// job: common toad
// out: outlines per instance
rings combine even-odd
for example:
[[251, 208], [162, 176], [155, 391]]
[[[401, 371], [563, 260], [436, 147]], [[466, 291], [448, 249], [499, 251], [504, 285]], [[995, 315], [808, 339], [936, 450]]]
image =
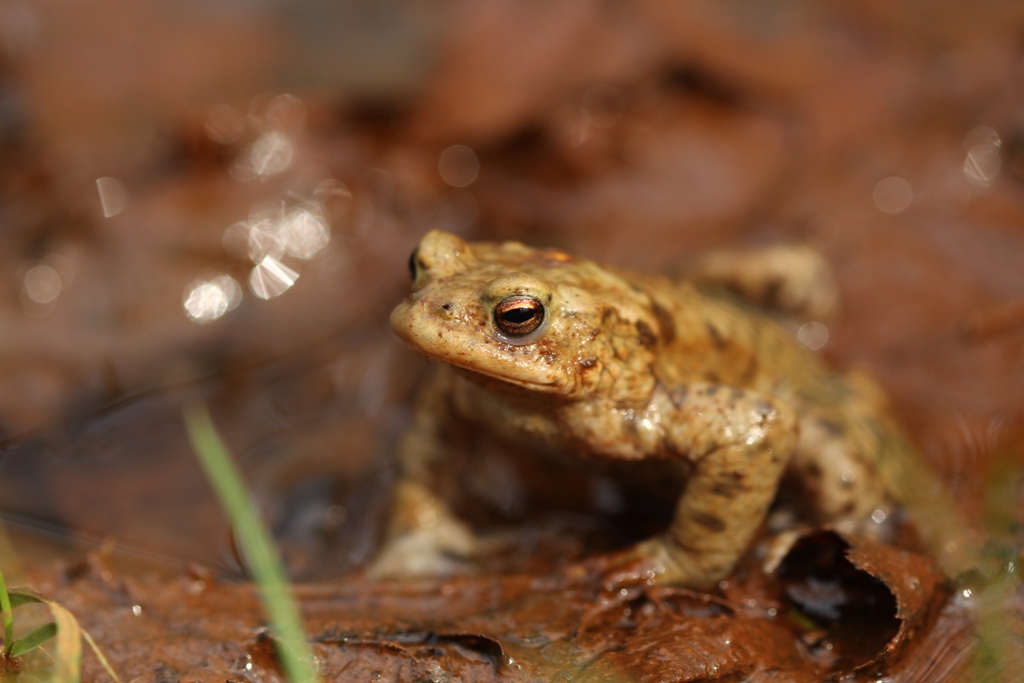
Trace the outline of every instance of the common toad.
[[[786, 471], [799, 483], [808, 508], [818, 521], [865, 520], [888, 496], [876, 466], [886, 455], [888, 421], [870, 384], [834, 372], [781, 326], [724, 297], [710, 296], [693, 282], [625, 273], [550, 249], [534, 249], [519, 243], [469, 243], [452, 234], [435, 230], [424, 237], [410, 260], [414, 292], [391, 313], [392, 330], [421, 355], [444, 364], [422, 391], [410, 428], [399, 446], [399, 476], [388, 536], [370, 572], [377, 575], [433, 573], [449, 570], [451, 559], [472, 556], [478, 540], [431, 488], [432, 474], [446, 457], [445, 428], [454, 419], [469, 420], [525, 447], [599, 463], [617, 463], [616, 473], [630, 469], [622, 464], [661, 460], [676, 484], [674, 515], [667, 531], [623, 551], [623, 562], [639, 565], [652, 581], [702, 588], [713, 586], [730, 572], [763, 521]], [[712, 269], [723, 282], [728, 270], [720, 259]], [[765, 290], [748, 282], [747, 290]]]

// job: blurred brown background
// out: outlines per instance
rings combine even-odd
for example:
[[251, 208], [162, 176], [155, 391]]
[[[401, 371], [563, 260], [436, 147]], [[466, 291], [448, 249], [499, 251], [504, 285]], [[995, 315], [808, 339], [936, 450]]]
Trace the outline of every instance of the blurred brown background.
[[189, 559], [230, 566], [226, 532], [182, 437], [179, 406], [196, 396], [208, 400], [283, 539], [293, 539], [292, 567], [302, 578], [333, 576], [362, 562], [375, 543], [393, 441], [421, 366], [387, 331], [387, 313], [407, 289], [407, 256], [425, 230], [444, 227], [474, 239], [512, 239], [554, 245], [623, 267], [669, 272], [705, 248], [806, 240], [828, 256], [843, 294], [843, 313], [825, 324], [824, 355], [841, 367], [865, 366], [883, 382], [910, 434], [968, 510], [980, 520], [992, 452], [1018, 453], [1024, 379], [1024, 4], [1012, 1], [599, 2], [356, 0], [347, 2], [92, 0], [6, 0], [0, 7], [0, 437], [0, 505], [10, 526], [97, 548], [106, 539], [166, 565]]

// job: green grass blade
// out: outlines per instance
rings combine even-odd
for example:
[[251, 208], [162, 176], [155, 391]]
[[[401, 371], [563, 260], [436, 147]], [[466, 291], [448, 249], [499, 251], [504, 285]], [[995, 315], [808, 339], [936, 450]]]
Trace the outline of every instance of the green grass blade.
[[38, 647], [55, 636], [57, 632], [57, 628], [56, 624], [51, 622], [33, 630], [21, 638], [13, 642], [9, 652], [10, 656], [20, 656]]
[[278, 643], [278, 652], [286, 674], [293, 683], [310, 683], [319, 680], [314, 667], [314, 659], [303, 629], [298, 609], [275, 549], [268, 534], [264, 528], [241, 477], [213, 425], [206, 407], [200, 404], [192, 404], [184, 410], [186, 426], [192, 445], [234, 528], [236, 539], [249, 563], [249, 568], [260, 589], [265, 610]]
[[54, 619], [56, 649], [55, 660], [54, 683], [79, 683], [81, 670], [81, 650], [82, 632], [76, 619], [68, 610], [58, 603], [25, 588], [16, 588], [10, 590], [11, 600], [17, 599], [20, 605], [26, 602], [38, 602], [46, 605]]
[[20, 589], [16, 588], [9, 591], [10, 605], [14, 608], [27, 604], [40, 602], [40, 599], [33, 593], [25, 589]]
[[110, 677], [117, 683], [121, 683], [121, 681], [101, 650], [88, 632], [84, 629], [82, 629], [82, 635]]
[[2, 616], [4, 636], [5, 651], [9, 653], [13, 642], [13, 619], [11, 598], [8, 592], [5, 579], [2, 570], [0, 570], [0, 612], [2, 612]]

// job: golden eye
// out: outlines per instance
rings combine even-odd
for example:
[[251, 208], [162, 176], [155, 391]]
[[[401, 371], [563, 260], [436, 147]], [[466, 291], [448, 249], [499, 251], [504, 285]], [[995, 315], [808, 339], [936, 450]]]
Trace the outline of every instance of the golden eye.
[[504, 299], [495, 306], [493, 313], [494, 323], [499, 330], [510, 337], [523, 337], [536, 330], [543, 323], [545, 314], [544, 307], [539, 301], [531, 297], [520, 295], [511, 295]]

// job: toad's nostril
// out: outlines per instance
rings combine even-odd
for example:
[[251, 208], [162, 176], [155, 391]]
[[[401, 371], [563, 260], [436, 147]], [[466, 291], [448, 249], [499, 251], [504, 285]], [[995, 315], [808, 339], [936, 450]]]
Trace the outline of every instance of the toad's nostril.
[[442, 303], [441, 308], [446, 311], [451, 311], [452, 307], [453, 307], [451, 303], [447, 302], [443, 304]]

